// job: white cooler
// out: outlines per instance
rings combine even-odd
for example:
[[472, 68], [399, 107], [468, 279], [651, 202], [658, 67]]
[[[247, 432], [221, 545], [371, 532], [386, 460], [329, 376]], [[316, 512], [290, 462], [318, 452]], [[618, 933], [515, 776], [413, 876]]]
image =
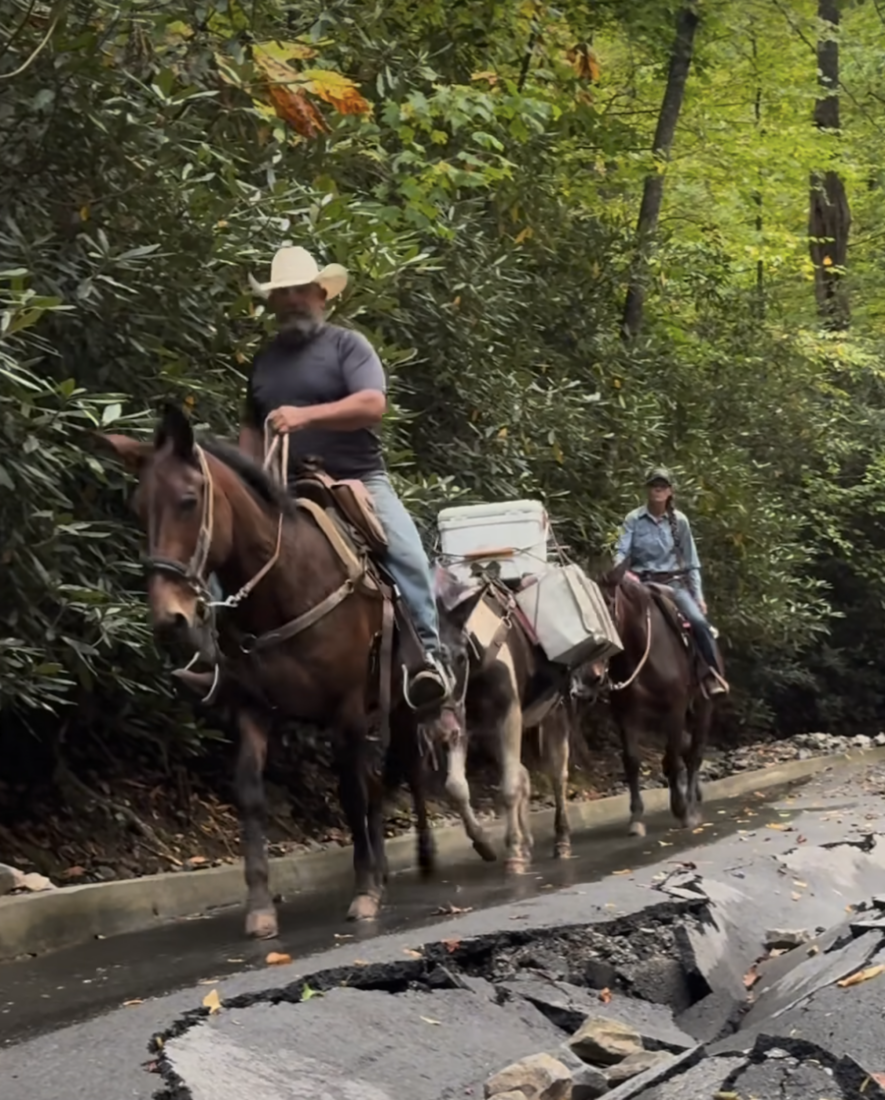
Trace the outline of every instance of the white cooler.
[[549, 660], [573, 669], [590, 660], [604, 660], [622, 652], [623, 646], [598, 586], [575, 563], [564, 566], [552, 566], [535, 582], [520, 590], [516, 595], [517, 602], [536, 632], [541, 646]]
[[448, 507], [440, 511], [438, 518], [442, 561], [463, 581], [471, 577], [471, 565], [499, 562], [501, 580], [517, 580], [526, 574], [540, 574], [547, 568], [547, 546], [549, 522], [546, 510], [539, 501], [522, 500], [517, 501]]

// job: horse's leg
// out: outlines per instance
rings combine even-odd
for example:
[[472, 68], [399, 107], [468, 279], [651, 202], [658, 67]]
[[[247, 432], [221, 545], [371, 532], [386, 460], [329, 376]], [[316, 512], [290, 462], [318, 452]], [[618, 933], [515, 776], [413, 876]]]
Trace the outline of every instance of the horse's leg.
[[630, 818], [629, 831], [630, 835], [642, 837], [646, 836], [646, 826], [644, 822], [644, 803], [641, 795], [640, 782], [640, 761], [638, 747], [639, 724], [633, 715], [627, 714], [619, 717], [617, 721], [622, 747], [622, 758], [627, 782], [630, 794]]
[[529, 770], [525, 765], [521, 765], [521, 778], [519, 810], [519, 820], [526, 860], [530, 865], [533, 846], [533, 838], [531, 824], [531, 778]]
[[488, 862], [496, 861], [496, 855], [485, 831], [477, 818], [471, 802], [469, 785], [466, 774], [467, 735], [465, 730], [447, 750], [447, 775], [445, 783], [446, 794], [463, 822], [464, 828], [475, 849], [482, 859]]
[[278, 931], [277, 915], [269, 888], [268, 863], [265, 839], [267, 812], [263, 775], [266, 761], [268, 733], [267, 726], [248, 710], [240, 710], [237, 715], [239, 734], [239, 748], [235, 778], [240, 814], [247, 889], [247, 906], [246, 929], [247, 935], [263, 938], [275, 937]]
[[685, 718], [685, 707], [679, 707], [665, 716], [663, 724], [666, 735], [666, 747], [663, 759], [663, 771], [667, 778], [670, 794], [670, 805], [672, 814], [684, 826], [688, 826], [689, 801], [690, 797], [689, 776], [683, 753], [685, 738], [684, 722]]
[[567, 789], [569, 765], [569, 743], [571, 715], [568, 705], [564, 703], [555, 709], [549, 720], [541, 729], [543, 758], [552, 783], [555, 803], [554, 840], [554, 858], [571, 858], [571, 843], [570, 828], [567, 811]]
[[[526, 791], [530, 792], [530, 782], [527, 771], [521, 761], [522, 736], [522, 721], [521, 710], [515, 688], [507, 702], [507, 709], [499, 725], [499, 742], [502, 777], [501, 782], [501, 794], [506, 818], [505, 844], [506, 854], [505, 871], [516, 874], [523, 874], [527, 870], [530, 854], [524, 843], [523, 825], [527, 810], [521, 810]], [[530, 844], [530, 835], [526, 839]]]
[[370, 819], [370, 813], [374, 813], [370, 804], [369, 784], [370, 780], [365, 718], [354, 718], [340, 721], [337, 751], [337, 763], [341, 803], [352, 834], [354, 851], [353, 860], [355, 883], [355, 894], [347, 913], [348, 920], [372, 920], [376, 918], [380, 905], [382, 889], [381, 882], [382, 868], [376, 865], [374, 849], [376, 818]]
[[703, 760], [713, 713], [713, 703], [708, 699], [702, 698], [697, 700], [691, 724], [691, 734], [688, 750], [684, 757], [687, 771], [688, 807], [685, 825], [690, 828], [695, 828], [701, 824], [703, 816], [702, 811], [702, 794], [699, 776]]

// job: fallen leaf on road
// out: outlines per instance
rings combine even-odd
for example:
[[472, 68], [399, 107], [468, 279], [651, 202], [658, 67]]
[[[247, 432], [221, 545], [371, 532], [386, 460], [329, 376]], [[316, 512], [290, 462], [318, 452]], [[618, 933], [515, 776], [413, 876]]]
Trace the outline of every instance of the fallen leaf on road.
[[796, 838], [797, 844], [803, 844], [807, 843], [807, 839], [804, 835], [800, 835]]
[[781, 831], [785, 830], [785, 826], [781, 824], [777, 823], [767, 823], [766, 828], [774, 830]]
[[140, 1005], [144, 1003], [143, 999], [134, 999], [123, 1002], [123, 1007], [128, 1007]]
[[758, 981], [759, 977], [757, 970], [757, 965], [755, 962], [744, 976], [743, 981], [745, 988], [750, 989]]
[[422, 959], [423, 957], [422, 952], [409, 948], [404, 948], [403, 951], [407, 956], [413, 959]]
[[313, 989], [305, 982], [300, 999], [301, 1003], [307, 1001], [315, 997], [323, 997], [323, 992]]
[[232, 964], [239, 964], [245, 962], [244, 958], [237, 958], [229, 958], [225, 961]]
[[664, 847], [668, 847], [673, 846], [673, 842], [668, 842], [661, 840], [658, 841], [659, 846]]
[[283, 953], [271, 952], [266, 957], [266, 965], [273, 966], [287, 965], [292, 962], [292, 958], [289, 954]]
[[198, 985], [213, 985], [217, 984], [220, 979], [217, 977], [215, 978], [205, 979], [198, 981]]
[[510, 915], [509, 919], [514, 920], [521, 920], [528, 919], [528, 914], [516, 914], [514, 915]]
[[802, 899], [802, 895], [801, 894], [797, 892], [793, 892], [791, 896], [791, 897], [794, 902]]
[[459, 907], [452, 904], [449, 904], [440, 906], [434, 911], [435, 915], [460, 915], [469, 913], [473, 911], [473, 907]]
[[441, 1026], [441, 1022], [435, 1019], [423, 1016], [421, 1016], [420, 1019], [425, 1022], [432, 1025]]
[[461, 943], [460, 939], [454, 938], [449, 938], [447, 939], [443, 939], [441, 942], [449, 953], [453, 953], [457, 950]]
[[353, 934], [348, 934], [334, 933], [334, 938], [337, 940], [349, 940], [353, 938]]
[[798, 889], [802, 889], [807, 888], [807, 883], [803, 881], [794, 880], [792, 885]]
[[598, 997], [599, 1001], [604, 1004], [609, 1004], [612, 1000], [612, 994], [610, 988], [604, 988], [599, 992]]
[[705, 828], [702, 826], [692, 830], [692, 834], [695, 835], [701, 834]]
[[352, 965], [361, 967], [370, 965], [367, 960], [355, 959]]
[[879, 964], [856, 973], [835, 983], [841, 988], [848, 988], [862, 983], [876, 977], [885, 972], [885, 964]]
[[715, 1094], [714, 1100], [740, 1100], [739, 1094], [732, 1091], [720, 1091]]
[[628, 875], [632, 873], [632, 869], [624, 869], [618, 871], [612, 872], [613, 875], [618, 876]]
[[217, 990], [213, 989], [202, 999], [202, 1005], [209, 1009], [210, 1015], [220, 1012], [221, 1008], [221, 1003]]

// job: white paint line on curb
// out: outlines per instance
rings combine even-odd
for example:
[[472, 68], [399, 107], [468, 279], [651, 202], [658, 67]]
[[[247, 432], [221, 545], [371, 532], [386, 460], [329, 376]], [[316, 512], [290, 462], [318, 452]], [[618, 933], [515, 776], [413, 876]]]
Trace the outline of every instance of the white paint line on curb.
[[[67, 887], [43, 893], [0, 899], [0, 963], [24, 955], [39, 955], [91, 939], [147, 929], [180, 918], [243, 904], [245, 893], [241, 860], [234, 864], [197, 871], [159, 874], [135, 879]], [[706, 801], [720, 800], [808, 778], [829, 768], [885, 760], [885, 749], [880, 748], [813, 758], [738, 773], [703, 785]], [[281, 857], [270, 861], [271, 889], [287, 898], [300, 893], [347, 886], [352, 872], [352, 848], [348, 846], [318, 852]], [[569, 803], [569, 822], [576, 835], [629, 819], [628, 797], [626, 793], [593, 801]], [[439, 867], [477, 858], [459, 823], [434, 829]], [[392, 874], [410, 870], [416, 866], [415, 836], [413, 831], [387, 840], [388, 863]], [[669, 805], [669, 792], [665, 787], [642, 791], [647, 814], [665, 811]], [[546, 809], [531, 815], [536, 838], [552, 837], [554, 810]], [[498, 841], [503, 827], [499, 819], [488, 826], [492, 838]]]

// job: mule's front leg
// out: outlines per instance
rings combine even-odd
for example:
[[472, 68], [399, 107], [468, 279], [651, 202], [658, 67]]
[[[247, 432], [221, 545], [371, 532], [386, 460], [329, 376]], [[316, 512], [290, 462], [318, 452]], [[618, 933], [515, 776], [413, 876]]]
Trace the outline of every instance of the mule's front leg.
[[667, 745], [663, 759], [663, 770], [669, 785], [671, 814], [684, 826], [689, 826], [692, 820], [689, 813], [689, 772], [686, 766], [683, 753], [684, 745], [684, 734], [682, 716], [677, 720], [669, 719], [665, 726], [667, 733]]
[[685, 819], [685, 827], [696, 828], [702, 823], [703, 818], [700, 774], [713, 713], [713, 703], [707, 699], [702, 699], [697, 702], [691, 724], [691, 728], [687, 746], [683, 755], [687, 771], [687, 807]]
[[638, 726], [628, 718], [618, 721], [622, 747], [622, 758], [630, 796], [630, 816], [629, 831], [630, 835], [642, 837], [646, 836], [646, 826], [644, 822], [644, 803], [641, 795], [640, 782], [640, 760], [638, 750]]
[[519, 704], [514, 696], [500, 727], [501, 773], [501, 793], [506, 821], [505, 840], [506, 855], [505, 872], [522, 875], [528, 869], [531, 853], [531, 836], [529, 831], [527, 802], [530, 797], [530, 782], [527, 771], [521, 761], [522, 739], [522, 716]]
[[375, 920], [380, 908], [383, 886], [383, 865], [376, 861], [373, 844], [376, 823], [371, 819], [368, 787], [369, 779], [365, 737], [365, 729], [350, 728], [345, 731], [338, 748], [339, 797], [353, 837], [353, 862], [355, 881], [355, 894], [347, 913], [347, 920]]
[[247, 891], [246, 934], [259, 938], [270, 938], [276, 936], [278, 931], [277, 915], [269, 887], [269, 873], [265, 837], [267, 810], [263, 776], [266, 761], [268, 730], [266, 722], [249, 711], [243, 710], [236, 715], [240, 738], [235, 780], [240, 813]]
[[446, 794], [462, 821], [466, 832], [476, 851], [484, 861], [491, 862], [496, 860], [495, 851], [476, 815], [472, 805], [469, 786], [466, 774], [466, 760], [467, 752], [466, 733], [462, 733], [449, 748], [447, 754], [447, 773], [445, 785]]
[[572, 717], [567, 703], [558, 706], [539, 732], [542, 742], [542, 751], [553, 788], [555, 807], [554, 832], [554, 858], [567, 859], [571, 857], [571, 837], [567, 809], [567, 793], [569, 762], [569, 739]]

